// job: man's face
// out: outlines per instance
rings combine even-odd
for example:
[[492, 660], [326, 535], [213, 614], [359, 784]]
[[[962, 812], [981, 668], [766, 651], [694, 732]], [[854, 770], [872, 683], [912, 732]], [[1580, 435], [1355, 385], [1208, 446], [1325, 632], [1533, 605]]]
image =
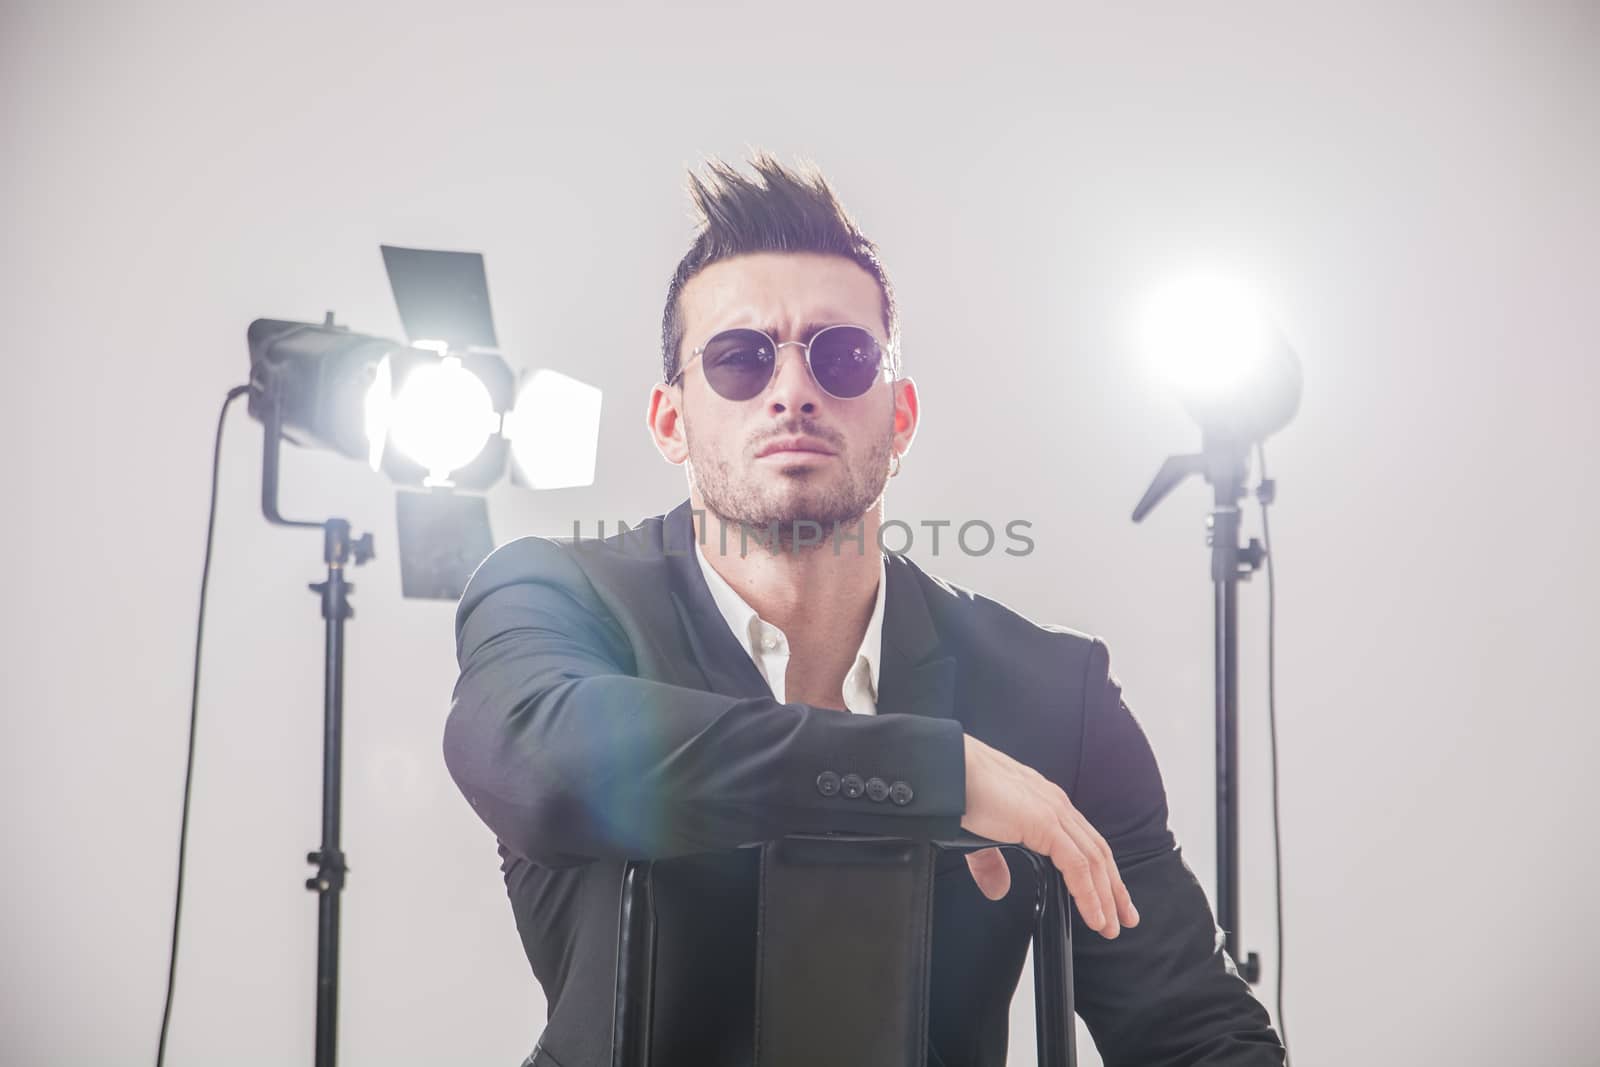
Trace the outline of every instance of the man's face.
[[[856, 521], [882, 498], [893, 452], [908, 447], [916, 422], [915, 389], [908, 379], [891, 382], [881, 372], [866, 394], [846, 400], [830, 396], [813, 380], [800, 345], [780, 346], [773, 376], [761, 393], [743, 402], [724, 399], [707, 384], [701, 359], [690, 361], [693, 352], [719, 331], [740, 327], [762, 329], [776, 342], [805, 341], [821, 326], [846, 323], [867, 327], [886, 348], [880, 291], [873, 276], [846, 257], [808, 253], [757, 253], [716, 262], [691, 279], [682, 290], [680, 304], [685, 331], [679, 362], [685, 369], [677, 388], [656, 387], [649, 415], [658, 446], [671, 461], [687, 463], [694, 503], [728, 520], [764, 527], [773, 522], [786, 534], [799, 519], [820, 523], [824, 537], [831, 536], [834, 524]], [[771, 451], [774, 444], [805, 437], [804, 446], [824, 451]]]

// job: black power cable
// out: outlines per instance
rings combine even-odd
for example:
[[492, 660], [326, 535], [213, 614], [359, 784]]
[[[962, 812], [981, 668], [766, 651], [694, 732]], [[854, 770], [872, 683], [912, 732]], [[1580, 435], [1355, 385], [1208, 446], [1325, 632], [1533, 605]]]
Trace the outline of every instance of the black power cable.
[[229, 390], [222, 406], [217, 425], [211, 476], [210, 501], [201, 582], [193, 667], [186, 771], [184, 781], [177, 882], [166, 994], [157, 1058], [157, 1067], [163, 1064], [173, 1000], [179, 934], [194, 757], [204, 619], [216, 514], [220, 454], [224, 425], [229, 408], [237, 398], [250, 392], [250, 386], [244, 385]]
[[1282, 873], [1278, 777], [1278, 755], [1275, 683], [1275, 582], [1274, 561], [1267, 508], [1275, 501], [1275, 483], [1268, 477], [1263, 446], [1258, 441], [1256, 449], [1260, 478], [1256, 493], [1260, 508], [1266, 567], [1268, 597], [1268, 703], [1274, 848], [1277, 951], [1276, 1002], [1278, 1027], [1285, 1049], [1285, 1067], [1290, 1067], [1288, 1030], [1284, 1010], [1284, 941]]

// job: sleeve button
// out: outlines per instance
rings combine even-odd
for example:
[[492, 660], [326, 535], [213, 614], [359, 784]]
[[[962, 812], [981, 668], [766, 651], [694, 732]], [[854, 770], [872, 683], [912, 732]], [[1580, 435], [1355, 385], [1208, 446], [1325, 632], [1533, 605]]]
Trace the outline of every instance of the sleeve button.
[[867, 780], [865, 787], [867, 795], [872, 802], [881, 802], [887, 798], [890, 790], [888, 784], [882, 779], [875, 776]]
[[909, 784], [903, 781], [896, 781], [890, 786], [889, 793], [890, 798], [894, 804], [903, 806], [911, 802], [914, 796], [914, 792]]
[[844, 796], [851, 799], [859, 798], [864, 790], [864, 783], [860, 776], [852, 772], [843, 776], [840, 780], [841, 791]]
[[831, 770], [820, 773], [815, 781], [818, 792], [824, 796], [832, 796], [838, 793], [840, 786], [840, 776]]

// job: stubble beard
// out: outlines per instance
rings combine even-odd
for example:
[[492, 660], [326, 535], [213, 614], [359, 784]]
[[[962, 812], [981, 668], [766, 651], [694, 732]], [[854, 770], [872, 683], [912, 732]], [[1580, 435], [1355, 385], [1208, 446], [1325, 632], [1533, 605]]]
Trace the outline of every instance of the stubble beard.
[[857, 464], [846, 451], [820, 464], [783, 465], [760, 459], [738, 472], [726, 457], [711, 454], [699, 446], [686, 425], [685, 432], [689, 452], [688, 473], [708, 512], [726, 521], [734, 538], [739, 525], [747, 526], [756, 540], [776, 530], [779, 548], [794, 551], [796, 534], [816, 543], [801, 545], [801, 551], [830, 545], [839, 532], [860, 521], [882, 498], [887, 482], [894, 431], [887, 427], [880, 438], [870, 442]]

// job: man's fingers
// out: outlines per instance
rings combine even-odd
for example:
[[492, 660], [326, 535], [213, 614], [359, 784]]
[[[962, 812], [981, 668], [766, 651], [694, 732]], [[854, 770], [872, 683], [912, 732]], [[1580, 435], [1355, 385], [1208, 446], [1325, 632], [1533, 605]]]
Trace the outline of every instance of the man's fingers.
[[1000, 900], [1009, 892], [1011, 882], [1009, 868], [998, 848], [991, 847], [966, 854], [966, 860], [973, 877], [981, 891], [989, 900]]
[[1123, 925], [1130, 927], [1137, 926], [1140, 920], [1139, 914], [1131, 899], [1131, 895], [1119, 879], [1117, 886], [1118, 911], [1122, 918]]
[[1058, 828], [1052, 846], [1045, 850], [1060, 873], [1085, 922], [1091, 929], [1100, 930], [1104, 925], [1104, 913], [1088, 861], [1068, 834]]
[[1040, 797], [1039, 821], [1025, 827], [1021, 843], [1032, 851], [1049, 857], [1064, 880], [1069, 893], [1090, 929], [1099, 930], [1105, 926], [1104, 910], [1091, 866], [1078, 844], [1064, 826], [1056, 804]]
[[1075, 808], [1074, 813], [1086, 834], [1093, 839], [1094, 845], [1103, 861], [1110, 885], [1110, 900], [1121, 925], [1128, 926], [1138, 925], [1139, 917], [1110, 846], [1094, 827]]
[[[999, 841], [1019, 842], [1033, 852], [1050, 857], [1086, 925], [1108, 939], [1117, 938], [1123, 926], [1135, 926], [1140, 920], [1108, 843], [1075, 807], [1063, 788], [1031, 767], [991, 748], [969, 735], [966, 740], [969, 806], [961, 827]], [[988, 849], [968, 854], [969, 869], [981, 891], [991, 899], [1000, 899], [1010, 888], [1009, 870], [996, 850]]]
[[1061, 828], [1084, 859], [1094, 886], [1097, 902], [1101, 907], [1101, 922], [1093, 922], [1088, 914], [1083, 917], [1089, 926], [1109, 939], [1115, 939], [1120, 933], [1120, 919], [1127, 915], [1122, 902], [1127, 895], [1109, 847], [1101, 836], [1072, 804], [1064, 791], [1051, 782], [1050, 791]]
[[1096, 833], [1101, 848], [1105, 857], [1112, 888], [1112, 897], [1116, 913], [1123, 926], [1136, 926], [1139, 921], [1139, 915], [1132, 901], [1130, 893], [1126, 886], [1109, 845]]
[[1107, 869], [1109, 865], [1096, 848], [1093, 840], [1079, 828], [1074, 838], [1089, 865], [1090, 872], [1102, 910], [1103, 923], [1095, 929], [1107, 938], [1115, 938], [1120, 931], [1111, 884], [1111, 878]]

